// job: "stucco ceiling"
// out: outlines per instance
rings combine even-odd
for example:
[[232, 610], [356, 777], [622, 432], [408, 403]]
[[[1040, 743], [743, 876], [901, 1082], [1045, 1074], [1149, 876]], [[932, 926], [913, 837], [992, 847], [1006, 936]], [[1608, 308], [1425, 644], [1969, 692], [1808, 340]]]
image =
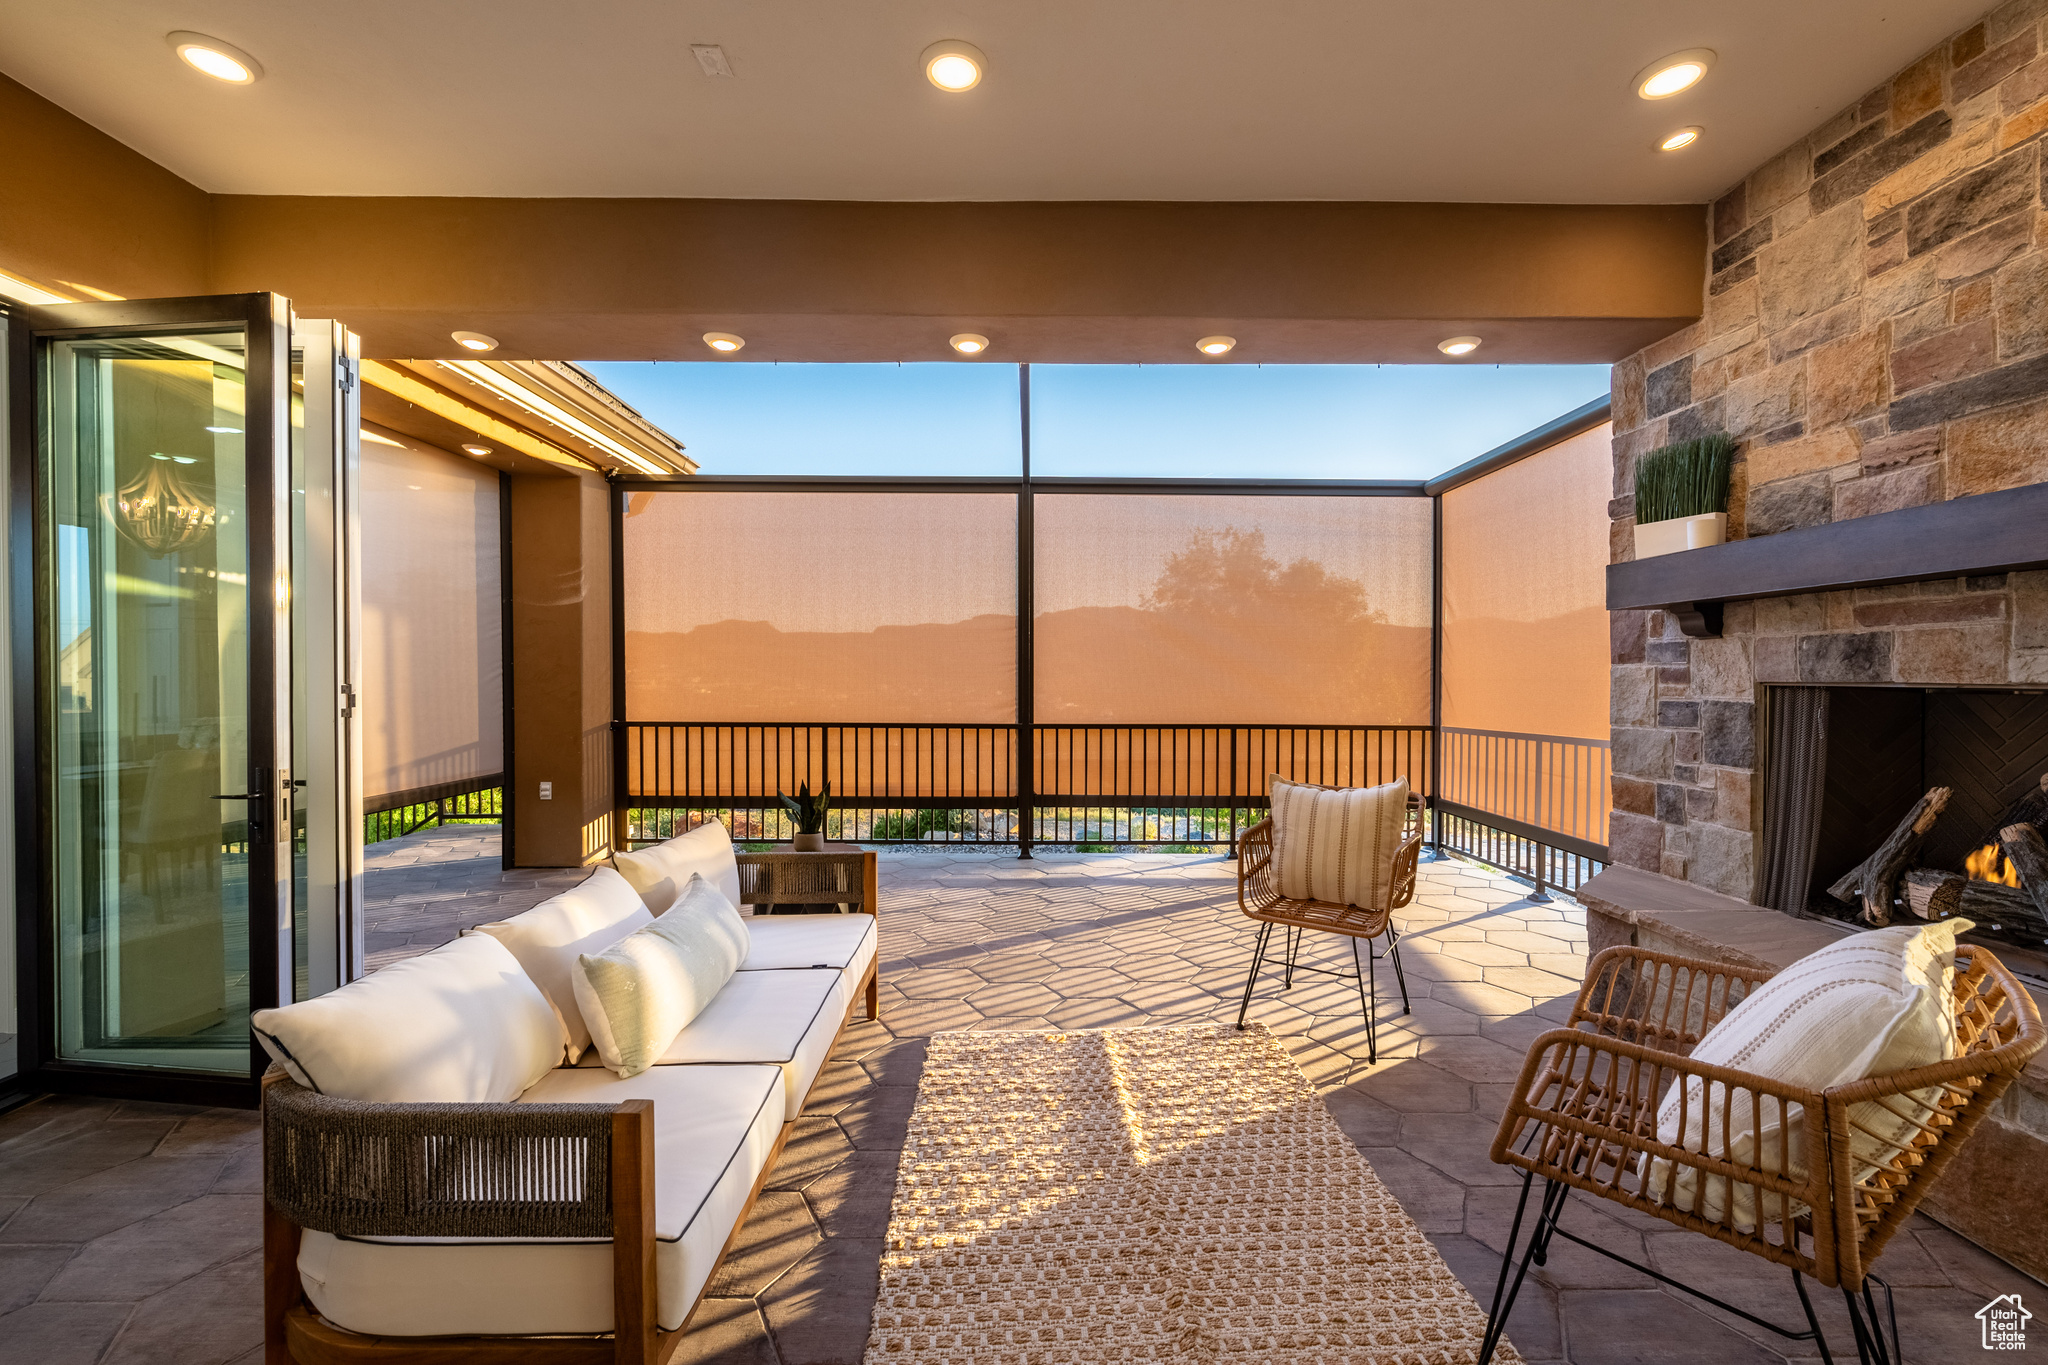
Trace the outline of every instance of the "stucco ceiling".
[[[0, 70], [210, 191], [249, 194], [1047, 200], [1398, 200], [1619, 203], [1705, 201], [1981, 12], [1987, 0], [1016, 0], [342, 0], [323, 4], [252, 0], [0, 0]], [[217, 84], [182, 66], [164, 40], [172, 29], [206, 32], [254, 54], [267, 74], [247, 89]], [[1720, 62], [1697, 90], [1655, 104], [1635, 98], [1630, 79], [1650, 60], [1693, 46], [1714, 48]], [[942, 95], [921, 78], [918, 53], [941, 38], [967, 39], [988, 54], [988, 78], [968, 95]], [[1696, 122], [1708, 133], [1691, 151], [1659, 155], [1650, 146], [1669, 130]], [[736, 75], [704, 76], [690, 44], [722, 44]]]

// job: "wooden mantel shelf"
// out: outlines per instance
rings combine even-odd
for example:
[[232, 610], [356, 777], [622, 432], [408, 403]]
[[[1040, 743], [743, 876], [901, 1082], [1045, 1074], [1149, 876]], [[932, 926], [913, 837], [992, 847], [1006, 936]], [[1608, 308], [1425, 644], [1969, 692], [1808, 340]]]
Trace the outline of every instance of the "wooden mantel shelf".
[[2033, 485], [1613, 565], [1607, 567], [1607, 605], [1610, 610], [1660, 608], [1674, 613], [1687, 636], [1718, 636], [1723, 602], [2048, 567], [2048, 484]]

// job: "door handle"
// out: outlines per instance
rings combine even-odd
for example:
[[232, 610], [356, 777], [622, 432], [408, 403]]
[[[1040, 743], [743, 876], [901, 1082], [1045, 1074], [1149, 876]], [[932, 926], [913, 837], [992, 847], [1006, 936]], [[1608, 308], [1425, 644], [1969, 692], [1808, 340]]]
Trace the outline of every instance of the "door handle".
[[245, 793], [241, 794], [215, 794], [210, 798], [217, 800], [252, 800], [263, 799], [265, 794], [261, 793]]

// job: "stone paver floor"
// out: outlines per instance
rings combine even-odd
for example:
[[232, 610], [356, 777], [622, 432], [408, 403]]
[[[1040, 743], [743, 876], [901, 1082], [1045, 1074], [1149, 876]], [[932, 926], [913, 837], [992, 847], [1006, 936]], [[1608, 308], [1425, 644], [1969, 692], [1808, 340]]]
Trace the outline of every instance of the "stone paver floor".
[[[816, 1365], [861, 1359], [898, 1157], [929, 1033], [949, 1029], [1137, 1026], [1233, 1017], [1250, 953], [1251, 928], [1235, 910], [1233, 865], [1207, 856], [1046, 854], [1029, 863], [993, 853], [884, 852], [881, 1022], [850, 1025], [738, 1243], [719, 1270], [678, 1361]], [[1369, 1065], [1354, 987], [1311, 975], [1285, 993], [1268, 977], [1252, 1010], [1291, 1050], [1340, 1123], [1475, 1295], [1489, 1297], [1517, 1186], [1486, 1154], [1529, 1039], [1566, 1018], [1583, 966], [1583, 913], [1569, 901], [1532, 905], [1521, 884], [1454, 859], [1424, 866], [1416, 904], [1399, 916], [1412, 1012], [1403, 1017], [1391, 972], [1380, 972], [1378, 1065]], [[0, 1363], [256, 1361], [259, 1167], [252, 1114], [50, 1097], [0, 1117]], [[1509, 1331], [1527, 1359], [1593, 1365], [1639, 1361], [1764, 1365], [1786, 1358], [1773, 1338], [1562, 1242], [1525, 1289]], [[494, 827], [449, 827], [376, 847], [372, 861], [371, 961], [387, 962], [534, 903], [579, 878], [577, 872], [499, 872]], [[2042, 1293], [2038, 1284], [1924, 1218], [1916, 1218], [1878, 1263], [1895, 1287], [1909, 1361], [1945, 1363], [1977, 1356], [1976, 1309], [2000, 1292]], [[1781, 1322], [1799, 1316], [1786, 1274], [1708, 1239], [1606, 1205], [1575, 1198], [1565, 1226]], [[1838, 1358], [1854, 1358], [1838, 1299], [1820, 1302]], [[1304, 950], [1346, 957], [1341, 939]]]

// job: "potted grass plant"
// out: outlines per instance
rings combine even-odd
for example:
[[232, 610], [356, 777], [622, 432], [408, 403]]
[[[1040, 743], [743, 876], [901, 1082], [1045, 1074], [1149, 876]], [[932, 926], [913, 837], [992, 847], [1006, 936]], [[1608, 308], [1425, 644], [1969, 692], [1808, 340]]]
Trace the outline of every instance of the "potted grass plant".
[[793, 798], [778, 790], [778, 799], [797, 825], [791, 843], [792, 850], [799, 852], [823, 852], [825, 819], [830, 807], [830, 785], [827, 779], [814, 796], [806, 782], [800, 785], [798, 796]]
[[1722, 544], [1726, 539], [1731, 461], [1737, 443], [1724, 432], [1659, 447], [1638, 458], [1635, 470], [1635, 557], [1641, 559], [1693, 548]]

